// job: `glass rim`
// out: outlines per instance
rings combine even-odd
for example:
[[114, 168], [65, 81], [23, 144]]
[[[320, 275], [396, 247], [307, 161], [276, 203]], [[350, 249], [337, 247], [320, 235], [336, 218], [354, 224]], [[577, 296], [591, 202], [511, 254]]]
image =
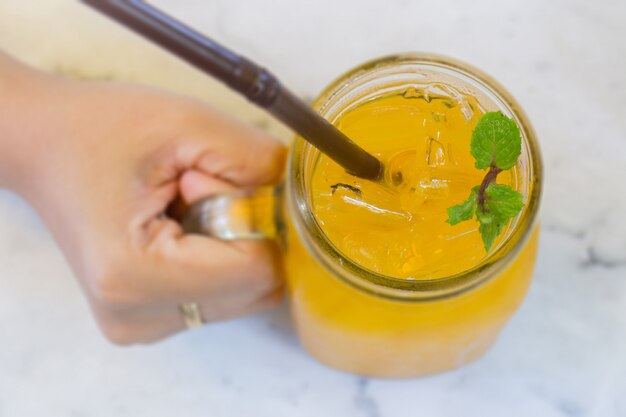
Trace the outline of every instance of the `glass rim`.
[[292, 209], [293, 221], [302, 242], [314, 259], [334, 276], [349, 284], [367, 292], [383, 297], [404, 300], [432, 300], [456, 295], [469, 290], [485, 282], [502, 270], [514, 259], [529, 237], [536, 221], [541, 197], [543, 174], [542, 160], [535, 133], [526, 115], [512, 95], [500, 84], [484, 72], [459, 60], [441, 55], [428, 53], [405, 53], [390, 55], [371, 60], [353, 68], [336, 78], [318, 95], [312, 106], [318, 110], [336, 94], [365, 75], [381, 69], [408, 64], [419, 64], [442, 68], [472, 80], [498, 98], [516, 118], [521, 129], [523, 142], [528, 148], [532, 176], [529, 180], [529, 190], [527, 207], [519, 217], [514, 228], [495, 250], [471, 268], [453, 275], [429, 279], [413, 279], [399, 278], [377, 273], [361, 266], [340, 252], [322, 230], [314, 216], [306, 194], [305, 179], [305, 162], [307, 154], [313, 147], [297, 136], [290, 151], [287, 183], [288, 195]]

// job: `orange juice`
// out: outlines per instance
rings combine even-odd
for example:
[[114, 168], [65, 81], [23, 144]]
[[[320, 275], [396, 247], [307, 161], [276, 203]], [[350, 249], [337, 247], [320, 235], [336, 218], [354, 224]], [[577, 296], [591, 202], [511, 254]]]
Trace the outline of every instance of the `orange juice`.
[[[495, 85], [496, 98], [481, 93], [482, 84], [447, 83], [448, 73], [438, 77], [438, 68], [412, 83], [413, 72], [401, 70], [407, 82], [398, 82], [398, 62], [408, 58], [389, 58], [385, 65], [356, 72], [337, 82], [321, 100], [336, 100], [366, 82], [365, 93], [321, 110], [336, 126], [369, 152], [378, 156], [387, 168], [384, 181], [377, 183], [353, 177], [327, 157], [297, 142], [292, 157], [291, 192], [297, 194], [287, 209], [305, 214], [287, 218], [286, 258], [292, 313], [303, 344], [316, 358], [333, 367], [363, 375], [391, 377], [405, 377], [436, 373], [463, 365], [485, 353], [523, 299], [530, 282], [537, 249], [538, 231], [533, 221], [539, 196], [539, 157], [532, 133], [519, 109], [511, 107], [512, 99], [498, 101], [497, 94], [507, 95]], [[446, 222], [447, 208], [466, 199], [472, 187], [480, 183], [486, 172], [476, 169], [469, 148], [472, 131], [480, 115], [495, 108], [504, 109], [520, 121], [525, 146], [518, 166], [498, 176], [498, 182], [514, 187], [525, 195], [528, 207], [508, 226], [487, 255], [474, 220], [451, 226]], [[368, 79], [363, 73], [380, 71]]]
[[[335, 124], [347, 135], [368, 151], [378, 156], [386, 167], [386, 178], [380, 183], [360, 179], [351, 175], [325, 155], [321, 155], [314, 172], [312, 189], [314, 214], [325, 233], [337, 248], [360, 265], [382, 274], [408, 279], [439, 278], [467, 270], [478, 263], [485, 255], [476, 220], [452, 226], [447, 223], [447, 208], [466, 199], [472, 187], [480, 184], [486, 172], [473, 167], [475, 162], [470, 153], [470, 142], [472, 131], [483, 112], [476, 98], [462, 95], [450, 86], [435, 84], [416, 91], [414, 88], [368, 102], [342, 115]], [[505, 171], [499, 175], [498, 182], [513, 185], [514, 172]]]

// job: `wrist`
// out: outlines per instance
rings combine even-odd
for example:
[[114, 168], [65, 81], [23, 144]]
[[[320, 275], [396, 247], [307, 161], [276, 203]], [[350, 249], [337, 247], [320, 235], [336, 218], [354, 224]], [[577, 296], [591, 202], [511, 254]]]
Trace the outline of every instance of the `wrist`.
[[20, 64], [0, 52], [0, 187], [8, 188], [25, 195], [27, 186], [37, 180], [42, 173], [40, 169], [45, 161], [44, 156], [54, 137], [54, 118], [53, 113], [55, 92], [63, 81]]

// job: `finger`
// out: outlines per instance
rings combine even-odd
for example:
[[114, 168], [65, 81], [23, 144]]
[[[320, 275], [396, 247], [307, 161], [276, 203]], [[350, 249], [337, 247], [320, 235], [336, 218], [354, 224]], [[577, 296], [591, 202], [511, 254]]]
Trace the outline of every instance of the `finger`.
[[189, 146], [179, 147], [179, 156], [184, 166], [192, 167], [207, 174], [241, 186], [251, 186], [275, 183], [279, 181], [284, 169], [286, 153], [286, 147], [279, 140], [260, 130], [250, 127], [218, 113], [205, 108], [198, 117], [197, 130], [197, 135], [189, 139]]
[[229, 183], [212, 176], [208, 175], [203, 172], [196, 170], [189, 170], [184, 173], [179, 180], [180, 184], [180, 193], [184, 201], [188, 204], [193, 203], [205, 197], [236, 189], [233, 185]]
[[246, 241], [226, 242], [195, 235], [183, 235], [169, 242], [156, 255], [162, 262], [154, 262], [158, 267], [159, 285], [153, 284], [152, 291], [155, 299], [170, 299], [178, 302], [191, 299], [207, 298], [215, 294], [224, 295], [246, 293], [256, 297], [270, 292], [283, 284], [283, 275], [279, 249], [276, 243], [271, 241]]
[[241, 296], [225, 297], [213, 297], [209, 299], [198, 302], [200, 308], [202, 320], [206, 323], [210, 323], [228, 320], [259, 312], [274, 306], [278, 304], [282, 299], [284, 292], [284, 285], [261, 297], [253, 298], [245, 295]]
[[189, 300], [207, 298], [214, 294], [228, 295], [238, 293], [248, 293], [255, 297], [263, 295], [282, 285], [283, 275], [279, 249], [274, 241], [235, 241], [227, 242], [196, 235], [184, 235], [179, 224], [169, 218], [153, 220], [146, 231], [145, 242], [139, 245], [133, 250], [119, 255], [126, 260], [121, 265], [137, 265], [131, 272], [125, 268], [107, 270], [93, 281], [92, 292], [96, 298], [100, 298], [111, 304], [117, 304], [122, 308], [132, 305], [151, 304], [170, 302], [184, 302]]
[[[168, 305], [152, 308], [134, 309], [120, 311], [94, 307], [96, 317], [105, 336], [114, 343], [122, 345], [141, 343], [152, 343], [188, 329], [178, 305]], [[283, 289], [281, 288], [261, 298], [249, 301], [238, 301], [232, 300], [228, 303], [216, 304], [214, 300], [202, 301], [198, 303], [204, 323], [208, 324], [221, 321], [230, 320], [266, 311], [279, 305], [283, 297]]]

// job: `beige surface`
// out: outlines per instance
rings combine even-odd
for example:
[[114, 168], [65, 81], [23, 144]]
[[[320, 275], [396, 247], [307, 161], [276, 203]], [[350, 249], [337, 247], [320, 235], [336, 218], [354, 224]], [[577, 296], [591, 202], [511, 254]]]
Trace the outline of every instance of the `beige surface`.
[[254, 107], [222, 85], [119, 25], [100, 15], [78, 1], [70, 0], [0, 0], [0, 48], [34, 66], [70, 77], [92, 79], [116, 79], [129, 80], [163, 88], [198, 98], [240, 119], [271, 131], [284, 139], [289, 139], [290, 133], [262, 111]]

